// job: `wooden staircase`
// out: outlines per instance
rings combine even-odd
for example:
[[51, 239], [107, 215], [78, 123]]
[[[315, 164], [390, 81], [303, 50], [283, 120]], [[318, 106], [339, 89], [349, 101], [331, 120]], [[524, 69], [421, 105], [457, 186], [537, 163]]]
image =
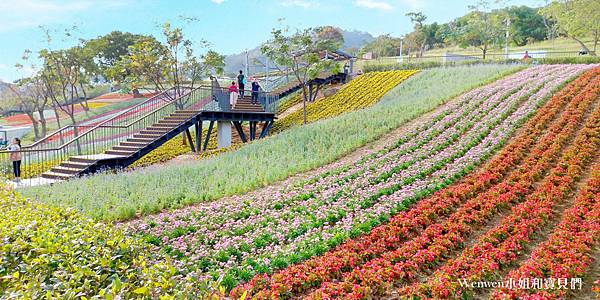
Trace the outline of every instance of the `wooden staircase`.
[[260, 103], [252, 104], [251, 101], [251, 96], [246, 95], [242, 98], [239, 98], [237, 102], [232, 108], [233, 111], [242, 112], [264, 112], [264, 109]]
[[173, 131], [198, 114], [198, 111], [192, 110], [180, 110], [171, 114], [163, 119], [133, 135], [133, 136], [106, 151], [102, 154], [90, 155], [73, 156], [59, 165], [54, 167], [49, 171], [43, 173], [42, 177], [47, 179], [60, 180], [67, 180], [82, 175], [101, 161], [112, 160], [125, 160], [150, 146], [168, 133]]

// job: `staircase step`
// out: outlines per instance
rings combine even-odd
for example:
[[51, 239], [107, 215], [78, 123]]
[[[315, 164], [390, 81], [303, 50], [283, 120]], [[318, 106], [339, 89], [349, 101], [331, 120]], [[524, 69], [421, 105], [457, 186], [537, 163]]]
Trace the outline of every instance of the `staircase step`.
[[112, 150], [124, 151], [131, 152], [136, 152], [142, 148], [142, 147], [129, 146], [123, 145], [120, 145], [112, 147]]
[[82, 170], [83, 169], [71, 168], [64, 166], [61, 165], [51, 168], [51, 172], [68, 175], [78, 175]]
[[138, 133], [133, 135], [133, 139], [138, 139], [151, 140], [153, 141], [159, 138], [165, 134], [163, 134], [154, 132], [152, 133]]
[[163, 122], [162, 120], [150, 126], [151, 127], [171, 128], [173, 128], [180, 124], [178, 123]]
[[196, 110], [178, 110], [174, 112], [176, 113], [175, 114], [179, 113], [190, 114], [197, 114], [200, 112]]
[[83, 170], [88, 167], [92, 164], [92, 162], [88, 163], [80, 162], [69, 160], [61, 163], [60, 166], [77, 169]]
[[91, 159], [82, 157], [71, 157], [70, 156], [69, 161], [80, 163], [84, 163], [90, 165], [96, 162], [96, 160], [95, 159]]
[[138, 132], [141, 134], [148, 135], [152, 135], [156, 137], [159, 137], [165, 134], [169, 130], [163, 130], [149, 129], [145, 129]]
[[126, 142], [137, 143], [144, 144], [148, 144], [156, 140], [155, 138], [145, 138], [135, 137], [137, 135], [133, 135], [135, 136], [126, 140], [128, 141]]
[[59, 180], [67, 180], [75, 177], [75, 176], [71, 174], [55, 173], [57, 172], [47, 171], [49, 172], [45, 172], [42, 174], [42, 178], [48, 179]]
[[184, 121], [192, 117], [192, 115], [188, 114], [172, 114], [170, 115], [165, 117], [161, 120], [178, 121]]
[[135, 147], [140, 148], [147, 146], [150, 143], [142, 142], [125, 141], [118, 144], [121, 146]]
[[109, 150], [104, 153], [114, 155], [126, 156], [129, 156], [135, 153], [137, 151], [133, 151], [115, 150]]
[[156, 123], [156, 125], [162, 125], [174, 127], [186, 121], [188, 119], [182, 120], [167, 120], [163, 119]]
[[174, 128], [172, 127], [163, 127], [154, 125], [150, 125], [152, 126], [149, 126], [142, 130], [149, 130], [165, 132], [170, 130]]

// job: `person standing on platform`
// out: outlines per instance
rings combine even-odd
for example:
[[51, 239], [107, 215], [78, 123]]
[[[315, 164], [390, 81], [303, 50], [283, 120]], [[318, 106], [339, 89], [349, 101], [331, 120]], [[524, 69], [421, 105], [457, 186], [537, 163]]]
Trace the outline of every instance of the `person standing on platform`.
[[242, 70], [240, 70], [238, 75], [237, 78], [239, 90], [239, 94], [243, 99], [244, 95], [244, 90], [246, 82], [246, 79], [244, 75]]
[[251, 99], [252, 104], [258, 104], [258, 98], [259, 94], [260, 86], [256, 79], [253, 79], [252, 82], [251, 90], [252, 92], [252, 101]]
[[13, 168], [13, 173], [15, 177], [15, 182], [20, 182], [21, 172], [21, 160], [22, 158], [20, 150], [21, 150], [21, 143], [20, 139], [16, 137], [12, 139], [11, 144], [6, 148], [9, 152], [9, 158], [12, 162]]
[[239, 91], [235, 81], [233, 82], [232, 82], [228, 89], [228, 90], [230, 94], [230, 104], [232, 108], [237, 103], [238, 95]]

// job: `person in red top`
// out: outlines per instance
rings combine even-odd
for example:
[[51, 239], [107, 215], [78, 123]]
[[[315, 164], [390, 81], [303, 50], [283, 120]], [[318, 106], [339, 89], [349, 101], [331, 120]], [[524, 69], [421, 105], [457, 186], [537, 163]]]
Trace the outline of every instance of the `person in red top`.
[[525, 53], [523, 57], [523, 60], [527, 60], [531, 58], [528, 53], [528, 51], [525, 51]]
[[233, 107], [237, 102], [239, 89], [238, 88], [236, 85], [235, 81], [229, 86], [228, 90], [230, 94], [230, 105]]

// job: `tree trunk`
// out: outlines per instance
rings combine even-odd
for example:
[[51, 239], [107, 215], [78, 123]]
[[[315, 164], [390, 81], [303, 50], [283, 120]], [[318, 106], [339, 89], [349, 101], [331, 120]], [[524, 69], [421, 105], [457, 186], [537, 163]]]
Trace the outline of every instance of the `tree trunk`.
[[63, 127], [61, 125], [60, 118], [57, 106], [55, 105], [53, 105], [53, 109], [55, 114], [56, 122], [57, 122], [58, 128], [59, 128]]
[[82, 102], [80, 102], [81, 105], [86, 112], [89, 111], [89, 108], [87, 94], [84, 87], [82, 83], [80, 81], [80, 87], [84, 98]]
[[307, 109], [306, 105], [307, 99], [306, 85], [304, 82], [302, 87], [303, 97], [303, 124], [306, 125], [307, 123]]
[[41, 126], [40, 130], [41, 129], [40, 135], [43, 139], [46, 136], [47, 132], [47, 122], [45, 118], [44, 111], [45, 110], [38, 110], [39, 120]]
[[34, 137], [35, 141], [39, 140], [40, 139], [39, 124], [34, 115], [33, 112], [26, 112], [26, 114], [29, 118], [31, 120], [34, 131]]
[[593, 56], [596, 56], [595, 51], [594, 52], [590, 51], [588, 47], [580, 40], [577, 38], [573, 36], [571, 36], [572, 39], [579, 43], [583, 50], [587, 52], [589, 54]]

